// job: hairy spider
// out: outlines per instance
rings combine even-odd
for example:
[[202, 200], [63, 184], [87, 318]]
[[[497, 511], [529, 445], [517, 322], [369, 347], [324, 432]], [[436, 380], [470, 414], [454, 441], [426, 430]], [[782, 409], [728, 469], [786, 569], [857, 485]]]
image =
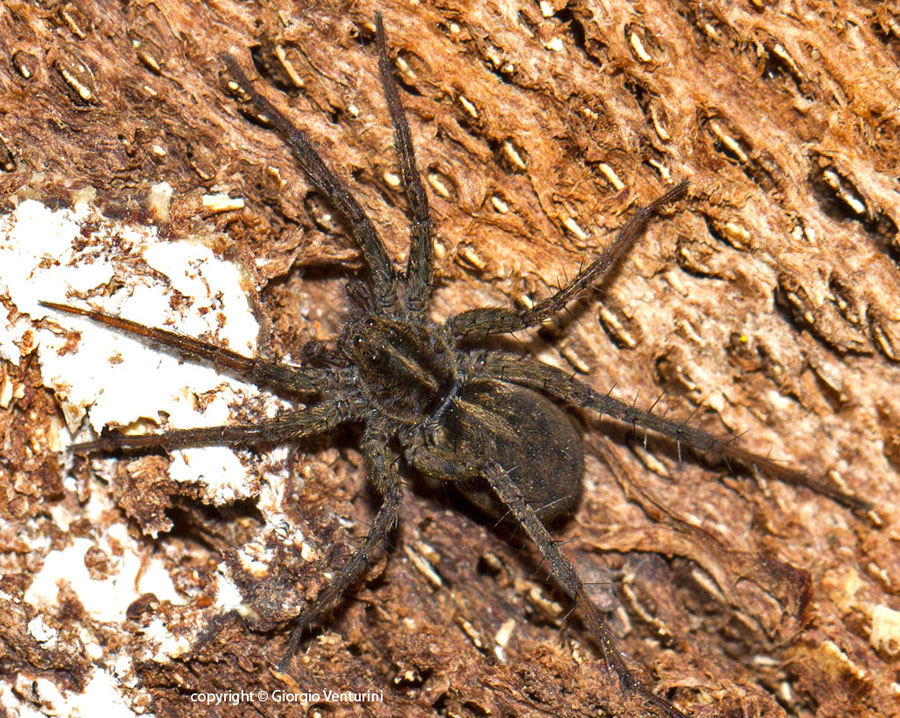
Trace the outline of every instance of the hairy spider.
[[752, 470], [811, 488], [853, 508], [868, 508], [866, 503], [786, 466], [739, 448], [734, 442], [642, 410], [595, 391], [560, 370], [527, 357], [503, 351], [472, 348], [475, 341], [536, 326], [593, 287], [629, 249], [659, 209], [687, 196], [688, 182], [683, 181], [634, 214], [611, 244], [560, 290], [528, 309], [478, 308], [459, 313], [440, 325], [430, 319], [427, 311], [434, 275], [432, 226], [427, 195], [417, 169], [410, 132], [392, 72], [382, 19], [376, 14], [376, 41], [381, 82], [387, 101], [412, 221], [409, 257], [405, 271], [397, 271], [375, 227], [343, 182], [327, 167], [304, 134], [254, 89], [236, 60], [226, 54], [224, 62], [246, 100], [284, 139], [311, 184], [325, 195], [347, 223], [368, 268], [369, 286], [355, 297], [364, 309], [348, 321], [335, 346], [317, 346], [314, 366], [300, 367], [258, 357], [252, 358], [185, 336], [97, 311], [47, 302], [48, 307], [82, 316], [173, 349], [192, 360], [210, 362], [260, 386], [303, 399], [304, 406], [255, 423], [169, 431], [143, 435], [104, 434], [96, 440], [72, 446], [79, 453], [212, 444], [247, 445], [275, 444], [329, 431], [346, 422], [364, 424], [361, 447], [368, 476], [383, 500], [367, 535], [325, 590], [298, 617], [278, 669], [285, 673], [305, 629], [327, 612], [362, 575], [375, 549], [382, 544], [398, 520], [402, 495], [395, 445], [399, 447], [408, 464], [423, 475], [454, 483], [473, 504], [495, 517], [511, 516], [533, 541], [560, 586], [578, 608], [609, 669], [615, 673], [624, 689], [637, 695], [670, 718], [686, 718], [684, 713], [640, 683], [574, 568], [547, 531], [545, 522], [571, 513], [579, 497], [584, 465], [582, 441], [560, 403], [587, 408], [693, 448], [711, 459], [733, 460]]

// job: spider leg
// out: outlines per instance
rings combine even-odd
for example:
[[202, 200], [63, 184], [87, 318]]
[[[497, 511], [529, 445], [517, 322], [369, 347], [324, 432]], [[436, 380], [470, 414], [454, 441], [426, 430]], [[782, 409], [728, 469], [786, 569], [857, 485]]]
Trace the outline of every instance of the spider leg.
[[411, 231], [411, 243], [406, 272], [406, 297], [411, 311], [423, 311], [430, 293], [433, 276], [433, 262], [432, 225], [427, 194], [416, 165], [415, 154], [408, 124], [398, 90], [392, 74], [392, 64], [387, 53], [387, 42], [381, 13], [376, 13], [375, 20], [380, 76], [390, 115], [395, 137], [395, 145], [399, 159], [408, 203], [413, 216]]
[[588, 289], [603, 277], [643, 232], [650, 218], [664, 206], [685, 197], [689, 181], [685, 180], [646, 206], [639, 209], [621, 230], [614, 241], [597, 257], [560, 290], [536, 304], [531, 309], [515, 310], [500, 308], [481, 308], [465, 311], [452, 317], [447, 323], [449, 331], [458, 338], [474, 339], [496, 334], [515, 332], [538, 324], [565, 308], [567, 303]]
[[589, 630], [601, 649], [607, 666], [615, 673], [625, 690], [638, 694], [671, 718], [687, 718], [684, 714], [667, 701], [643, 686], [629, 668], [615, 637], [588, 596], [576, 569], [561, 551], [535, 513], [525, 500], [516, 484], [499, 465], [491, 461], [483, 468], [482, 473], [502, 502], [508, 507], [519, 524], [526, 532], [550, 566], [552, 574], [557, 582], [580, 610]]
[[343, 182], [328, 168], [311, 143], [305, 133], [298, 128], [283, 114], [255, 90], [238, 63], [231, 55], [225, 54], [223, 60], [237, 85], [248, 97], [258, 113], [271, 124], [291, 150], [295, 159], [313, 186], [327, 197], [334, 207], [347, 222], [368, 266], [376, 300], [384, 308], [395, 303], [398, 280], [397, 272], [374, 225]]
[[355, 418], [346, 401], [331, 399], [303, 409], [287, 412], [255, 424], [241, 424], [174, 430], [154, 434], [128, 435], [105, 433], [98, 440], [71, 445], [71, 452], [84, 454], [99, 451], [108, 452], [123, 449], [161, 448], [166, 449], [215, 444], [244, 445], [275, 444], [329, 431], [338, 425]]
[[286, 671], [305, 630], [318, 618], [329, 610], [352, 585], [357, 582], [368, 565], [373, 551], [384, 542], [397, 523], [402, 496], [401, 483], [395, 464], [395, 458], [388, 444], [389, 437], [384, 433], [367, 428], [362, 441], [367, 474], [382, 497], [382, 503], [363, 542], [359, 545], [331, 583], [320, 593], [310, 607], [303, 611], [297, 619], [286, 649], [277, 669], [281, 674]]
[[186, 358], [207, 362], [232, 370], [236, 376], [259, 386], [266, 385], [293, 394], [317, 393], [334, 387], [337, 381], [330, 369], [296, 367], [257, 357], [250, 358], [236, 352], [213, 345], [185, 335], [155, 327], [150, 327], [134, 321], [95, 310], [79, 308], [52, 302], [40, 301], [43, 306], [67, 313], [86, 317], [94, 321], [117, 329], [129, 335], [141, 337], [175, 350]]
[[628, 424], [637, 425], [670, 439], [680, 446], [685, 444], [713, 459], [736, 462], [749, 469], [790, 484], [806, 487], [850, 509], [869, 511], [873, 506], [864, 500], [844, 493], [830, 485], [799, 470], [736, 446], [732, 440], [719, 438], [705, 431], [651, 413], [603, 394], [599, 394], [559, 369], [526, 357], [498, 352], [483, 354], [480, 369], [489, 376], [536, 389], [581, 407], [588, 408]]

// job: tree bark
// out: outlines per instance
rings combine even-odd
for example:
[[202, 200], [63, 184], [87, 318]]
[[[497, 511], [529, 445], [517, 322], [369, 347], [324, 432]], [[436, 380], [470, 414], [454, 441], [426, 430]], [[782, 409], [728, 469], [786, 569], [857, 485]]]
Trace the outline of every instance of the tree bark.
[[[896, 716], [900, 632], [900, 554], [897, 541], [900, 386], [900, 14], [884, 3], [584, 1], [388, 4], [369, 2], [190, 3], [176, 0], [36, 2], [8, 0], [0, 9], [0, 205], [6, 214], [27, 197], [65, 208], [89, 187], [97, 210], [121, 225], [157, 225], [167, 242], [201, 234], [217, 254], [241, 265], [261, 326], [260, 351], [298, 358], [305, 341], [337, 337], [349, 307], [345, 279], [362, 274], [359, 252], [275, 135], [239, 113], [220, 55], [229, 51], [262, 75], [255, 85], [301, 126], [369, 213], [400, 267], [406, 258], [408, 215], [374, 51], [374, 14], [383, 14], [437, 233], [437, 279], [431, 313], [438, 321], [470, 307], [522, 304], [544, 298], [600, 250], [633, 211], [684, 178], [692, 181], [688, 201], [663, 214], [602, 286], [567, 315], [504, 344], [565, 369], [597, 390], [663, 412], [809, 471], [874, 504], [874, 511], [855, 513], [809, 491], [737, 472], [583, 412], [578, 415], [589, 453], [582, 506], [557, 534], [647, 682], [691, 715]], [[207, 478], [172, 480], [165, 455], [113, 461], [109, 484], [78, 463], [68, 479], [56, 436], [65, 431], [62, 413], [30, 345], [1, 363], [0, 424], [4, 430], [0, 647], [3, 682], [19, 704], [71, 706], [101, 674], [131, 710], [190, 716], [214, 712], [190, 695], [245, 690], [263, 715], [291, 715], [297, 707], [272, 699], [278, 689], [317, 694], [321, 715], [634, 715], [635, 704], [604, 671], [602, 657], [531, 551], [442, 492], [408, 490], [403, 517], [387, 556], [300, 651], [288, 680], [271, 673], [289, 633], [286, 622], [314, 597], [374, 514], [353, 431], [305, 444], [281, 466], [289, 484], [277, 486], [259, 456], [244, 456], [257, 493], [229, 507], [211, 493]], [[51, 552], [124, 529], [146, 554], [161, 556], [183, 601], [138, 595], [121, 621], [97, 621], [65, 585], [55, 608], [31, 604], [29, 590]], [[310, 552], [302, 557], [278, 540], [258, 497], [273, 491]], [[242, 590], [243, 615], [222, 609], [221, 572]], [[383, 691], [383, 701], [329, 702], [326, 691]], [[266, 567], [249, 567], [240, 550], [258, 541], [265, 545]], [[173, 189], [164, 211], [149, 201], [162, 181]], [[110, 497], [102, 516], [84, 511], [93, 493]], [[216, 715], [247, 715], [245, 700], [218, 706]], [[218, 192], [244, 201], [242, 206], [203, 201]], [[14, 300], [0, 296], [11, 324], [21, 319]], [[123, 271], [109, 285], [129, 287]], [[42, 641], [44, 623], [58, 638]]]

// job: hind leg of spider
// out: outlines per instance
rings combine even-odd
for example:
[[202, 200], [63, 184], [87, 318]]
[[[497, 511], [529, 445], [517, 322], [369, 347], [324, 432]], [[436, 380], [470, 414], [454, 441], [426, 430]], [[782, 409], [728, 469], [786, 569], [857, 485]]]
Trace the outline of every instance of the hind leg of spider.
[[376, 12], [375, 21], [380, 76], [395, 136], [395, 146], [398, 155], [408, 203], [412, 213], [411, 242], [406, 272], [406, 297], [411, 311], [421, 311], [427, 302], [433, 281], [433, 265], [432, 224], [427, 194], [416, 165], [415, 153], [406, 116], [392, 72], [393, 68], [387, 52], [387, 41], [381, 14]]
[[305, 133], [298, 128], [282, 113], [256, 91], [235, 59], [226, 53], [223, 59], [238, 88], [249, 98], [257, 113], [276, 130], [291, 150], [295, 159], [312, 185], [322, 193], [347, 222], [368, 267], [376, 301], [382, 307], [393, 306], [396, 302], [398, 274], [374, 225], [343, 182], [326, 165], [312, 145]]
[[338, 382], [331, 369], [296, 367], [257, 357], [253, 358], [174, 332], [155, 327], [150, 327], [134, 321], [95, 310], [79, 308], [52, 302], [41, 301], [42, 305], [55, 310], [85, 317], [133, 336], [140, 337], [174, 350], [187, 359], [210, 363], [216, 366], [232, 370], [236, 376], [259, 386], [267, 386], [292, 394], [310, 394], [334, 388]]
[[643, 233], [649, 220], [663, 207], [684, 197], [689, 183], [685, 180], [646, 206], [638, 210], [621, 230], [614, 241], [595, 259], [572, 279], [566, 286], [529, 309], [515, 310], [496, 308], [481, 308], [464, 311], [448, 320], [448, 329], [458, 338], [481, 338], [491, 335], [513, 332], [536, 325], [565, 308], [568, 303], [602, 279], [624, 254]]
[[255, 424], [242, 424], [175, 430], [153, 434], [133, 435], [105, 434], [96, 440], [72, 445], [71, 450], [75, 453], [84, 454], [100, 451], [105, 452], [153, 448], [170, 449], [194, 446], [222, 444], [240, 446], [250, 446], [275, 444], [329, 431], [342, 423], [355, 419], [346, 402], [336, 399], [330, 399], [303, 409], [284, 413], [271, 419], [267, 419]]
[[810, 476], [805, 472], [748, 451], [736, 445], [733, 440], [722, 439], [700, 429], [670, 420], [594, 391], [561, 370], [526, 357], [499, 352], [485, 354], [481, 369], [485, 375], [540, 390], [559, 399], [597, 412], [634, 426], [638, 426], [668, 438], [679, 446], [686, 445], [714, 460], [733, 461], [749, 469], [786, 483], [803, 486], [827, 497], [848, 508], [864, 511], [872, 509], [868, 502], [840, 491], [822, 480]]
[[305, 630], [314, 622], [333, 607], [352, 585], [357, 582], [369, 564], [373, 551], [383, 543], [396, 524], [402, 499], [401, 482], [395, 466], [395, 457], [388, 445], [389, 437], [378, 431], [367, 430], [363, 438], [362, 446], [368, 476], [382, 497], [382, 503], [364, 541], [356, 548], [349, 559], [329, 585], [323, 590], [310, 607], [302, 612], [295, 622], [293, 631], [278, 667], [279, 672], [284, 673], [287, 669]]
[[[519, 484], [494, 460], [473, 453], [465, 448], [457, 449], [448, 444], [434, 444], [415, 439], [407, 442], [404, 453], [415, 468], [426, 475], [442, 477], [446, 481], [463, 481], [478, 478], [485, 479], [500, 502], [500, 517], [504, 508], [525, 531], [551, 569], [554, 579], [579, 609], [593, 638], [602, 652], [607, 666], [618, 678], [624, 689], [643, 698], [662, 711], [669, 718], [686, 718], [667, 701], [655, 695], [641, 684], [628, 666], [615, 638], [586, 592], [575, 568], [555, 543], [533, 507], [525, 498]], [[519, 466], [519, 471], [526, 471], [526, 467]]]
[[525, 531], [549, 565], [554, 579], [572, 600], [581, 613], [592, 636], [602, 651], [607, 667], [615, 673], [624, 689], [640, 696], [661, 711], [669, 718], [687, 718], [684, 714], [666, 700], [658, 696], [642, 685], [628, 666], [625, 658], [613, 634], [588, 596], [576, 569], [560, 550], [535, 512], [524, 499], [515, 481], [511, 479], [503, 468], [494, 462], [490, 462], [482, 469], [482, 474], [502, 502], [510, 511], [518, 523]]

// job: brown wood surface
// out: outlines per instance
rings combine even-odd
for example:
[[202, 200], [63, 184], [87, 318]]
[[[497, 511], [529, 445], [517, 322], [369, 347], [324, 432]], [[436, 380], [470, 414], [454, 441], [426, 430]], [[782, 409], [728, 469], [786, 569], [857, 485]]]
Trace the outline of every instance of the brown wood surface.
[[[654, 224], [597, 298], [512, 345], [570, 371], [595, 388], [647, 407], [662, 392], [659, 410], [702, 426], [838, 482], [876, 507], [859, 516], [803, 489], [738, 477], [652, 439], [646, 447], [626, 429], [581, 416], [590, 455], [582, 508], [558, 534], [648, 682], [693, 716], [900, 716], [898, 701], [900, 384], [900, 14], [886, 3], [655, 1], [317, 2], [7, 1], [0, 8], [0, 210], [26, 195], [65, 205], [76, 188], [95, 187], [100, 207], [126, 222], [153, 222], [145, 201], [151, 186], [165, 180], [175, 189], [165, 231], [172, 241], [197, 231], [221, 231], [221, 251], [255, 268], [267, 346], [278, 355], [339, 331], [340, 311], [310, 320], [300, 306], [346, 307], [343, 278], [359, 267], [358, 253], [307, 185], [277, 137], [243, 118], [228, 93], [220, 54], [231, 49], [249, 67], [251, 50], [268, 83], [257, 84], [302, 126], [369, 212], [398, 260], [408, 248], [403, 194], [389, 176], [398, 171], [374, 56], [373, 13], [383, 10], [439, 238], [434, 318], [466, 308], [542, 298], [573, 273], [637, 207], [665, 190], [664, 175], [692, 181], [689, 200]], [[18, 398], [1, 410], [0, 513], [0, 675], [24, 702], [41, 703], [21, 687], [41, 677], [72, 693], [84, 690], [93, 667], [132, 657], [117, 689], [134, 707], [147, 706], [161, 716], [302, 715], [299, 707], [272, 702], [206, 708], [185, 697], [193, 691], [274, 690], [285, 685], [270, 670], [286, 639], [284, 621], [312, 596], [373, 513], [352, 432], [307, 446], [294, 462], [297, 490], [289, 510], [320, 554], [311, 562], [283, 552], [263, 577], [239, 576], [250, 615], [219, 620], [213, 606], [215, 565], [260, 528], [252, 505], [216, 512], [202, 505], [202, 487], [167, 484], [162, 458], [119, 469], [113, 488], [80, 471], [78, 496], [62, 484], [62, 458], [41, 443], [41, 426], [58, 418], [54, 397], [29, 358], [0, 368]], [[582, 716], [639, 714], [603, 671], [601, 658], [532, 555], [437, 495], [411, 491], [390, 552], [338, 614], [305, 644], [291, 672], [301, 690], [384, 690], [384, 703], [320, 704], [309, 715]], [[77, 638], [86, 618], [73, 595], [53, 618], [62, 635], [54, 650], [43, 649], [25, 628], [35, 613], [22, 599], [43, 552], [22, 547], [21, 536], [47, 535], [54, 547], [105, 531], [105, 524], [56, 526], [54, 506], [75, 513], [89, 491], [110, 491], [134, 535], [173, 559], [172, 571], [194, 570], [194, 598], [187, 608], [149, 601], [121, 625], [89, 626], [106, 639], [104, 656], [87, 655]], [[154, 660], [143, 644], [153, 615], [175, 633], [204, 631], [203, 639], [179, 660]], [[141, 510], [152, 493], [174, 505], [175, 530], [144, 537], [160, 514]], [[214, 189], [247, 199], [242, 211], [205, 212], [199, 198]], [[496, 637], [513, 626], [505, 647]]]

